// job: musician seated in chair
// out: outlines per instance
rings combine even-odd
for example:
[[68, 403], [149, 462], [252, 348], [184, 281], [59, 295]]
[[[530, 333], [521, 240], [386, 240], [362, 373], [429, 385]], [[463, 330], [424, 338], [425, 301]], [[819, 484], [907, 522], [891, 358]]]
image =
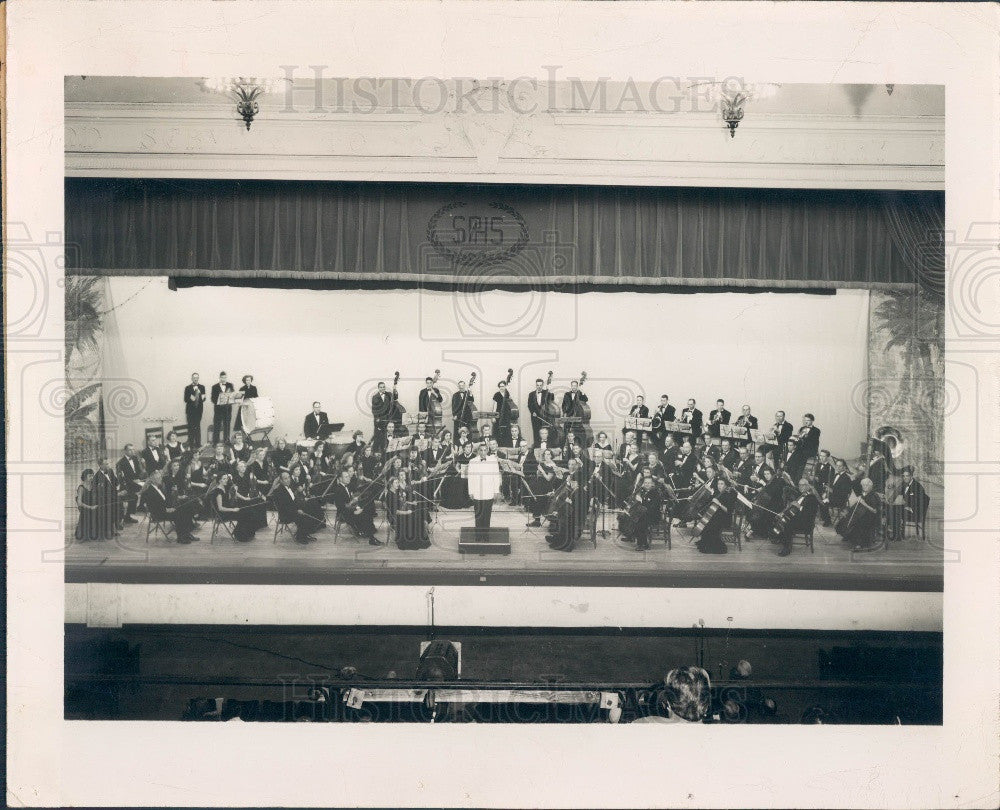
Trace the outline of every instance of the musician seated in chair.
[[149, 477], [144, 495], [144, 499], [148, 509], [150, 520], [160, 522], [168, 521], [173, 524], [179, 544], [187, 544], [200, 539], [193, 533], [194, 519], [199, 507], [196, 500], [183, 501], [172, 507], [167, 506], [167, 499], [163, 489], [162, 470], [154, 470]]
[[241, 504], [236, 487], [230, 474], [226, 473], [221, 476], [209, 496], [212, 501], [215, 513], [224, 521], [235, 520], [236, 524], [233, 533], [234, 539], [239, 542], [248, 542], [252, 540], [256, 531], [260, 527], [260, 523], [253, 507]]
[[578, 471], [578, 463], [572, 459], [569, 464], [569, 473], [555, 503], [549, 506], [555, 513], [550, 515], [550, 526], [545, 540], [553, 550], [569, 552], [573, 550], [580, 537], [587, 518], [588, 507], [590, 502], [586, 487], [580, 485], [575, 475]]
[[773, 535], [773, 542], [780, 543], [781, 547], [777, 556], [788, 556], [791, 552], [793, 534], [811, 532], [814, 528], [819, 506], [819, 499], [816, 492], [810, 483], [804, 478], [798, 482], [799, 497], [786, 506], [781, 515], [776, 521], [772, 531]]
[[375, 507], [373, 498], [367, 504], [362, 504], [359, 499], [353, 496], [349, 487], [351, 475], [350, 470], [345, 470], [340, 473], [338, 481], [334, 483], [331, 494], [337, 509], [338, 519], [347, 524], [359, 537], [368, 539], [369, 545], [377, 546], [382, 544], [375, 536], [376, 529], [374, 523]]
[[274, 491], [272, 496], [278, 513], [280, 523], [296, 525], [295, 541], [301, 544], [306, 544], [314, 540], [313, 533], [325, 524], [321, 504], [315, 499], [309, 500], [293, 487], [292, 475], [288, 472], [281, 472], [280, 483]]
[[726, 554], [728, 550], [726, 545], [722, 538], [722, 531], [730, 526], [732, 512], [736, 499], [736, 490], [730, 487], [727, 479], [720, 477], [716, 483], [716, 494], [708, 506], [700, 519], [706, 520], [696, 545], [699, 552], [707, 554]]
[[871, 479], [866, 477], [860, 480], [861, 495], [856, 498], [848, 511], [838, 522], [835, 529], [845, 543], [851, 544], [854, 551], [868, 551], [878, 546], [878, 534], [882, 501]]
[[629, 500], [628, 507], [619, 517], [619, 526], [624, 542], [635, 543], [635, 551], [645, 551], [650, 549], [649, 532], [660, 522], [662, 509], [662, 499], [657, 491], [653, 477], [646, 476], [642, 478], [636, 493]]

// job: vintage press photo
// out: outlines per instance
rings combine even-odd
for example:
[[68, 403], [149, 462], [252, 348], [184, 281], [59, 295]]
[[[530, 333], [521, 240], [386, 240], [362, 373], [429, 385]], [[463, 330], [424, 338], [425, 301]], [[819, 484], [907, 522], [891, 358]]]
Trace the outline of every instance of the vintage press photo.
[[[74, 734], [128, 735], [135, 722], [179, 742], [209, 734], [314, 746], [325, 732], [421, 747], [450, 731], [516, 750], [540, 732], [630, 748], [667, 723], [753, 748], [755, 738], [822, 751], [834, 733], [896, 746], [948, 733], [946, 581], [969, 555], [950, 531], [971, 500], [995, 498], [982, 456], [959, 475], [954, 455], [978, 452], [994, 421], [979, 422], [985, 389], [974, 364], [950, 359], [954, 331], [989, 335], [989, 284], [955, 258], [990, 236], [987, 222], [956, 247], [950, 187], [953, 89], [944, 74], [886, 81], [754, 71], [602, 71], [541, 60], [532, 70], [463, 64], [461, 70], [334, 69], [315, 60], [280, 57], [249, 65], [160, 70], [65, 68], [59, 77], [58, 221], [44, 243], [22, 227], [19, 254], [58, 279], [58, 360], [58, 374], [25, 378], [62, 440], [46, 518], [59, 528], [35, 556], [59, 568], [59, 721]], [[566, 781], [536, 795], [454, 775], [456, 805], [587, 803]], [[426, 804], [413, 782], [393, 795], [345, 787], [332, 804]], [[647, 805], [716, 804], [693, 786], [674, 796], [634, 783]], [[756, 803], [815, 804], [816, 783]], [[677, 736], [654, 743], [675, 752]]]

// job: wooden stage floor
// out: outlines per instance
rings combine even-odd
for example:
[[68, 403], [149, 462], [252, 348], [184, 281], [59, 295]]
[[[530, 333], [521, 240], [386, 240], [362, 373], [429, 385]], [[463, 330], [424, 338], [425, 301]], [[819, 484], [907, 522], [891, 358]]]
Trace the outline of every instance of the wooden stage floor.
[[[497, 503], [491, 525], [509, 527], [512, 550], [510, 556], [461, 554], [458, 550], [459, 528], [473, 525], [472, 510], [439, 512], [431, 530], [430, 549], [402, 551], [393, 544], [373, 547], [344, 528], [335, 539], [331, 511], [328, 527], [316, 533], [316, 542], [301, 546], [285, 533], [274, 543], [274, 513], [269, 514], [270, 526], [248, 543], [236, 543], [221, 529], [211, 543], [211, 522], [198, 529], [199, 542], [181, 546], [157, 533], [145, 543], [146, 517], [111, 541], [78, 543], [72, 540], [73, 522], [67, 520], [66, 582], [326, 584], [418, 584], [567, 585], [823, 589], [842, 590], [941, 591], [943, 581], [940, 520], [927, 519], [930, 542], [915, 537], [911, 526], [905, 539], [875, 552], [853, 553], [830, 528], [816, 527], [813, 554], [797, 539], [791, 555], [782, 559], [767, 539], [751, 538], [738, 551], [731, 543], [727, 555], [699, 554], [688, 530], [673, 528], [671, 549], [657, 536], [651, 550], [642, 553], [619, 540], [612, 514], [607, 517], [608, 536], [598, 536], [595, 549], [588, 530], [572, 553], [552, 551], [545, 542], [545, 528], [528, 528], [525, 511]], [[385, 542], [388, 527], [379, 525], [378, 538]]]

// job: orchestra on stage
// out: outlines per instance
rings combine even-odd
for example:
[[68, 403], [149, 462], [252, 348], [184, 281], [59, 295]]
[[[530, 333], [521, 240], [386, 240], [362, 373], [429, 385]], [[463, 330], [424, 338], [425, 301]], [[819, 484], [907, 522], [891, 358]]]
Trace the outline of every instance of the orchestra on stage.
[[[890, 449], [876, 437], [869, 440], [867, 453], [853, 469], [819, 445], [821, 432], [812, 413], [804, 414], [797, 430], [780, 409], [765, 429], [746, 404], [735, 419], [721, 398], [705, 418], [694, 399], [687, 399], [680, 413], [664, 394], [653, 409], [638, 395], [620, 429], [593, 432], [584, 371], [558, 399], [551, 390], [553, 372], [536, 380], [525, 402], [531, 429], [522, 434], [519, 407], [509, 391], [513, 369], [498, 381], [489, 410], [480, 410], [472, 390], [477, 374], [459, 382], [449, 401], [451, 420], [446, 424], [438, 370], [426, 377], [414, 415], [409, 415], [398, 394], [399, 371], [390, 385], [380, 381], [371, 398], [371, 435], [355, 429], [348, 437], [315, 400], [304, 418], [300, 437], [270, 439], [275, 419], [273, 401], [259, 393], [250, 374], [238, 392], [223, 371], [208, 392], [195, 373], [183, 391], [188, 441], [153, 431], [141, 451], [128, 443], [117, 460], [101, 459], [96, 469], [84, 470], [75, 496], [79, 515], [75, 536], [79, 542], [111, 540], [146, 511], [146, 540], [157, 531], [180, 544], [196, 543], [200, 525], [246, 544], [271, 525], [276, 543], [283, 532], [305, 546], [325, 527], [348, 532], [374, 546], [384, 545], [375, 535], [383, 523], [399, 550], [428, 549], [435, 517], [442, 510], [471, 510], [477, 528], [488, 528], [496, 499], [525, 512], [527, 533], [537, 528], [551, 549], [570, 553], [582, 540], [615, 535], [622, 547], [647, 552], [658, 536], [671, 548], [672, 530], [683, 530], [700, 553], [723, 554], [753, 536], [769, 540], [778, 556], [789, 556], [798, 536], [811, 551], [815, 521], [833, 529], [850, 551], [869, 551], [901, 539], [909, 523], [922, 532], [930, 498], [910, 467], [897, 469]], [[202, 415], [209, 398], [213, 409], [208, 445], [202, 445]]]

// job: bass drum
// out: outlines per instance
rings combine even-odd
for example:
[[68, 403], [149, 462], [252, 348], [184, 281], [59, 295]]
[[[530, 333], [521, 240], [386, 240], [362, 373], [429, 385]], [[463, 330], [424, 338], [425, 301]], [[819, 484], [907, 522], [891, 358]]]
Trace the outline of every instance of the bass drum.
[[256, 430], [274, 427], [275, 411], [273, 400], [269, 397], [257, 397], [244, 400], [241, 406], [240, 414], [244, 430], [248, 434]]

